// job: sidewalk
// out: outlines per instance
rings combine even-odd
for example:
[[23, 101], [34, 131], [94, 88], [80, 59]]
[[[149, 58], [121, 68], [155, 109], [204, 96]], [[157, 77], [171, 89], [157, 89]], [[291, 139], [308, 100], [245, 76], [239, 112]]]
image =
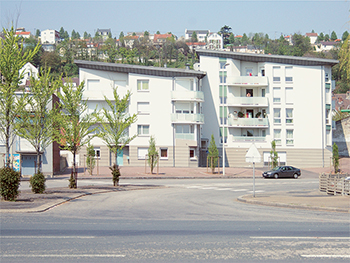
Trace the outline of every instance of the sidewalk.
[[[51, 188], [46, 190], [44, 194], [34, 194], [29, 190], [22, 191], [16, 202], [0, 201], [0, 212], [43, 212], [56, 206], [77, 198], [87, 195], [97, 194], [115, 191], [124, 191], [160, 188], [157, 186], [151, 186], [123, 185], [123, 180], [128, 179], [195, 179], [204, 178], [209, 179], [232, 178], [253, 178], [253, 167], [231, 168], [226, 167], [224, 176], [221, 168], [219, 174], [217, 171], [213, 174], [206, 168], [183, 168], [163, 167], [159, 168], [159, 174], [156, 168], [151, 175], [149, 168], [141, 167], [121, 167], [121, 186], [113, 187], [111, 181], [110, 185], [78, 187], [78, 189], [60, 188]], [[315, 189], [306, 191], [296, 191], [265, 193], [260, 193], [255, 196], [247, 195], [239, 197], [237, 201], [253, 204], [297, 208], [350, 213], [350, 196], [334, 196], [328, 195]], [[109, 167], [99, 167], [98, 173], [91, 176], [84, 172], [83, 169], [79, 169], [78, 180], [81, 179], [112, 179]], [[302, 169], [302, 177], [306, 176], [309, 178], [318, 178], [320, 173], [329, 173], [331, 168], [310, 168]], [[340, 168], [345, 173], [350, 173], [350, 158], [341, 159]], [[71, 170], [69, 169], [53, 178], [69, 179]], [[259, 168], [254, 170], [256, 178], [261, 178], [262, 171], [267, 170]]]

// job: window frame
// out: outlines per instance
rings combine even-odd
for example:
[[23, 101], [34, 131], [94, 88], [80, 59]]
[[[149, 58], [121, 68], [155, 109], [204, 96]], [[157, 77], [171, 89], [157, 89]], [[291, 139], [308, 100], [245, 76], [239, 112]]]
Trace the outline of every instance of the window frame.
[[[150, 136], [150, 125], [148, 124], [138, 124], [137, 127], [137, 132], [138, 136]], [[144, 129], [147, 125], [148, 127], [148, 133], [144, 133]]]
[[[294, 129], [286, 129], [286, 146], [293, 146], [294, 144]], [[291, 131], [291, 133], [292, 137], [288, 137], [288, 132]]]
[[[286, 111], [286, 124], [293, 124], [294, 122], [293, 117], [294, 113], [294, 109], [292, 108], [287, 108], [285, 109]], [[291, 113], [291, 117], [288, 116], [288, 111], [292, 112]]]
[[[149, 92], [150, 88], [149, 87], [149, 79], [138, 79], [137, 82], [137, 92]], [[144, 89], [143, 87], [145, 82], [146, 84], [147, 82], [147, 89]], [[139, 82], [140, 84], [140, 90], [139, 87]]]
[[[160, 160], [168, 160], [168, 148], [164, 147], [162, 147], [158, 150], [160, 151], [159, 156], [160, 156]], [[166, 156], [162, 156], [162, 151], [166, 151]]]
[[[280, 125], [281, 123], [281, 108], [274, 108], [273, 111], [273, 116], [274, 124], [276, 124]], [[279, 113], [279, 116], [276, 117], [275, 114], [278, 109]], [[277, 121], [275, 120], [279, 120], [279, 122]]]

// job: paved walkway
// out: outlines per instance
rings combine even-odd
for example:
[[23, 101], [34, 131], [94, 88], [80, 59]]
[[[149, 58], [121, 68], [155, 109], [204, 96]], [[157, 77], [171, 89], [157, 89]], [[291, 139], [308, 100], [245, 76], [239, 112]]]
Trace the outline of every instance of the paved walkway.
[[[121, 186], [117, 187], [113, 187], [112, 185], [79, 187], [78, 189], [60, 188], [51, 188], [46, 190], [44, 194], [34, 194], [29, 190], [22, 191], [16, 202], [0, 201], [0, 212], [42, 212], [69, 201], [86, 195], [97, 194], [114, 191], [124, 191], [159, 188], [156, 186], [151, 186], [123, 185], [123, 179], [134, 178], [150, 179], [155, 178], [175, 178], [179, 179], [188, 178], [212, 178], [216, 179], [223, 178], [252, 178], [253, 174], [253, 167], [231, 168], [225, 168], [225, 175], [223, 175], [222, 169], [213, 174], [205, 168], [183, 168], [163, 167], [159, 169], [157, 175], [157, 168], [151, 175], [149, 168], [141, 167], [121, 167]], [[254, 196], [248, 195], [239, 197], [237, 201], [253, 204], [306, 209], [313, 209], [337, 212], [350, 212], [350, 196], [331, 196], [317, 190], [299, 191], [297, 189], [294, 191], [267, 193], [259, 193]], [[109, 167], [100, 167], [97, 175], [97, 169], [95, 174], [91, 176], [79, 169], [78, 179], [92, 179], [111, 178]], [[309, 178], [318, 178], [320, 173], [329, 173], [331, 168], [308, 168], [302, 170], [302, 175], [306, 173]], [[344, 173], [350, 173], [350, 158], [345, 158], [341, 160], [340, 167]], [[70, 169], [65, 170], [67, 171], [53, 177], [57, 178], [69, 178], [70, 174]], [[261, 177], [262, 169], [259, 168], [255, 170], [255, 177]]]

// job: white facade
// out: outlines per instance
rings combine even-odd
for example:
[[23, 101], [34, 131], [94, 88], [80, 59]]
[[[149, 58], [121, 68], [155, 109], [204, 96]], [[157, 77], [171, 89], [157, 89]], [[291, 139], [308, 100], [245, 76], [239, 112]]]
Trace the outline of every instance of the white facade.
[[222, 36], [216, 33], [210, 33], [208, 37], [207, 38], [207, 49], [218, 50], [222, 50], [223, 48], [223, 40]]
[[19, 85], [25, 85], [27, 80], [30, 80], [31, 77], [33, 77], [37, 79], [38, 75], [38, 69], [35, 67], [29, 62], [28, 62], [20, 69], [19, 73], [22, 74], [23, 74], [23, 78], [20, 80]]
[[192, 37], [192, 35], [195, 31], [196, 32], [197, 38], [199, 43], [200, 42], [205, 42], [206, 37], [210, 34], [210, 30], [187, 30], [186, 28], [185, 33], [185, 39], [186, 41], [190, 41]]
[[263, 157], [264, 162], [257, 165], [268, 165], [272, 140], [276, 141], [280, 164], [294, 165], [300, 167], [313, 167], [328, 166], [330, 161], [332, 141], [331, 116], [331, 66], [339, 62], [332, 60], [310, 59], [291, 57], [201, 50], [197, 52], [200, 58], [200, 69], [208, 74], [203, 81], [203, 89], [205, 100], [203, 110], [205, 124], [202, 130], [202, 141], [209, 140], [212, 134], [214, 134], [217, 145], [222, 148], [223, 133], [225, 134], [226, 166], [246, 166], [244, 157], [246, 152], [252, 143], [256, 145]]
[[[145, 166], [145, 155], [149, 146], [150, 136], [154, 136], [159, 153], [161, 166], [192, 167], [197, 167], [199, 158], [200, 128], [203, 123], [203, 117], [201, 113], [201, 104], [204, 100], [200, 85], [200, 79], [206, 75], [198, 71], [170, 69], [107, 63], [102, 63], [83, 61], [75, 61], [80, 69], [79, 76], [80, 80], [85, 82], [84, 99], [88, 100], [89, 111], [93, 111], [97, 106], [97, 109], [108, 108], [104, 96], [113, 101], [113, 88], [117, 88], [118, 94], [123, 97], [128, 90], [132, 93], [129, 108], [129, 114], [138, 113], [137, 122], [128, 129], [129, 136], [138, 135], [131, 143], [124, 148], [122, 155], [117, 158], [119, 165]], [[99, 152], [100, 166], [109, 166], [114, 163], [115, 157], [104, 144], [100, 138], [94, 138], [92, 143]], [[106, 65], [100, 69], [101, 64]], [[83, 150], [80, 155], [85, 155]]]
[[55, 30], [50, 30], [48, 29], [41, 32], [41, 44], [53, 44], [57, 43], [60, 39], [59, 34], [60, 33]]

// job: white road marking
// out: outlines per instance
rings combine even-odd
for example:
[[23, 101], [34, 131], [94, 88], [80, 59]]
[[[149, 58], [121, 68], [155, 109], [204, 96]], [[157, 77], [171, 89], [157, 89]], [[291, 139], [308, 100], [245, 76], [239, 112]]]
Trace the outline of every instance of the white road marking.
[[9, 254], [7, 255], [1, 255], [1, 257], [11, 258], [9, 257], [16, 258], [18, 257], [33, 258], [76, 258], [80, 257], [79, 258], [83, 257], [84, 258], [109, 258], [115, 258], [126, 257], [126, 255], [112, 254], [72, 254], [68, 255], [52, 254], [31, 255], [25, 254]]
[[71, 238], [84, 239], [88, 239], [97, 238], [94, 236], [1, 236], [2, 239], [8, 238], [9, 239], [17, 238], [22, 239], [26, 238], [29, 239], [39, 238], [42, 239], [66, 239]]
[[254, 239], [314, 239], [331, 240], [350, 240], [350, 237], [309, 237], [301, 236], [303, 237], [293, 236], [295, 237], [291, 236], [252, 236], [249, 238]]
[[350, 258], [350, 255], [301, 255], [302, 257], [309, 258]]

